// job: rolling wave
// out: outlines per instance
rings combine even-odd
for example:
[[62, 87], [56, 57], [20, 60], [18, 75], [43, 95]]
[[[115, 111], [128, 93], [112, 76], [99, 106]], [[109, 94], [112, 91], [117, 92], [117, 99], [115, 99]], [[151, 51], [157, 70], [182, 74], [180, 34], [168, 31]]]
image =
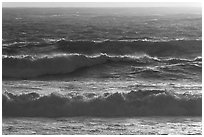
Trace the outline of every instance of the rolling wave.
[[60, 56], [55, 56], [49, 57], [47, 56], [39, 58], [36, 59], [30, 56], [19, 58], [8, 57], [3, 59], [3, 76], [10, 77], [17, 77], [21, 78], [34, 77], [42, 75], [51, 74], [60, 74], [72, 72], [79, 68], [84, 67], [93, 66], [91, 65], [101, 64], [106, 62], [106, 56], [92, 57], [87, 57], [83, 55], [62, 55]]
[[[164, 63], [165, 68], [160, 67], [160, 70], [166, 70], [170, 68], [177, 69], [198, 70], [202, 69], [202, 64], [198, 64], [202, 62], [198, 61], [198, 59], [203, 60], [199, 57], [191, 60], [192, 59], [181, 59], [177, 58], [169, 59], [160, 59], [155, 57], [151, 57], [146, 55], [135, 56], [131, 55], [117, 56], [113, 56], [105, 54], [101, 54], [93, 56], [89, 56], [80, 54], [58, 54], [60, 55], [54, 54], [56, 55], [48, 56], [35, 56], [37, 57], [31, 56], [3, 56], [2, 67], [3, 73], [3, 77], [24, 78], [28, 78], [41, 76], [45, 75], [64, 74], [70, 73], [82, 68], [85, 68], [101, 64], [114, 63], [119, 63], [117, 64], [125, 63], [128, 65], [144, 65], [149, 65], [153, 64]], [[153, 71], [142, 66], [142, 70], [140, 72], [151, 72]], [[159, 70], [154, 70], [154, 72], [158, 71]], [[174, 64], [173, 66], [171, 65]]]
[[14, 55], [27, 53], [28, 54], [40, 54], [38, 53], [46, 54], [55, 52], [64, 53], [76, 53], [90, 55], [98, 54], [102, 53], [112, 55], [124, 55], [137, 53], [146, 54], [150, 56], [161, 57], [193, 57], [200, 56], [202, 55], [201, 50], [202, 52], [202, 41], [200, 40], [194, 40], [162, 41], [155, 41], [157, 42], [149, 41], [103, 41], [99, 42], [91, 41], [72, 41], [61, 40], [51, 43], [41, 43], [35, 44], [37, 43], [31, 44], [33, 43], [25, 44], [17, 44], [10, 46], [3, 47], [3, 54], [6, 55]]
[[105, 93], [102, 95], [97, 95], [94, 93], [90, 93], [86, 95], [72, 95], [70, 94], [64, 95], [52, 93], [52, 94], [43, 96], [33, 92], [31, 93], [17, 95], [7, 92], [3, 93], [2, 106], [3, 106], [2, 110], [3, 116], [14, 117], [22, 116], [29, 117], [59, 117], [82, 116], [100, 116], [104, 117], [127, 116], [202, 116], [202, 97], [199, 95], [181, 94], [177, 94], [169, 91], [163, 90], [140, 90], [138, 91], [132, 91], [128, 93]]

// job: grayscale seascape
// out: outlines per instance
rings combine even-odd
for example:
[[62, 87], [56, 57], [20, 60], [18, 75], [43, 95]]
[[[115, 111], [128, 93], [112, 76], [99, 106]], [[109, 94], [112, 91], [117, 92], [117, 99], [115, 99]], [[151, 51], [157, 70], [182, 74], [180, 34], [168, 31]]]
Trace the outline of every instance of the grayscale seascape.
[[151, 135], [155, 134], [174, 135], [202, 135], [202, 11], [201, 7], [105, 7], [92, 7], [34, 8], [9, 8], [3, 7], [2, 12], [2, 115], [2, 134], [44, 134], [61, 134], [70, 135], [79, 134], [83, 135], [87, 134], [94, 135]]

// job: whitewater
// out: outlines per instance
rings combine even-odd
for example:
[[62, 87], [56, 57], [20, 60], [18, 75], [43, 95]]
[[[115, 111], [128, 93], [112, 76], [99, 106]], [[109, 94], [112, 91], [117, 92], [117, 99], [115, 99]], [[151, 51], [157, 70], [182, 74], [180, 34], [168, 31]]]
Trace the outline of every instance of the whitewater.
[[184, 9], [169, 13], [166, 9], [160, 8], [163, 13], [153, 8], [149, 8], [148, 14], [145, 8], [115, 9], [107, 9], [87, 8], [63, 8], [65, 9], [52, 8], [45, 9], [31, 8], [32, 10], [21, 8], [3, 8], [2, 29], [2, 110], [2, 124], [3, 134], [64, 134], [68, 135], [79, 134], [96, 134], [113, 135], [118, 134], [129, 135], [174, 134], [172, 135], [202, 134], [202, 35], [201, 31], [202, 25], [200, 10], [196, 9], [191, 9], [192, 13]]

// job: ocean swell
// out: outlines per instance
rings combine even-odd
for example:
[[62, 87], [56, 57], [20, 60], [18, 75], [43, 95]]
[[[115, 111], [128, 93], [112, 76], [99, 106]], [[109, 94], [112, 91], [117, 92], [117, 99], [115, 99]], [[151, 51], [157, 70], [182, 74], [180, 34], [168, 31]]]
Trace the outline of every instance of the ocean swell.
[[200, 52], [202, 48], [202, 41], [192, 40], [188, 40], [170, 41], [162, 42], [164, 41], [159, 42], [143, 41], [106, 41], [98, 43], [90, 41], [68, 41], [62, 40], [58, 42], [55, 44], [59, 47], [56, 47], [63, 52], [65, 51], [68, 52], [74, 53], [91, 54], [102, 53], [111, 54], [122, 55], [127, 54], [131, 54], [135, 52], [146, 54], [150, 56], [164, 57], [168, 56], [169, 57], [177, 57], [188, 56], [193, 53], [198, 54], [202, 53]]
[[[182, 59], [177, 58], [165, 59], [153, 57], [146, 55], [126, 55], [116, 56], [104, 54], [99, 54], [94, 56], [90, 56], [81, 54], [53, 54], [55, 55], [33, 56], [3, 56], [2, 66], [3, 74], [2, 72], [4, 78], [31, 78], [40, 76], [49, 75], [68, 74], [80, 69], [102, 64], [115, 63], [120, 64], [118, 65], [124, 64], [128, 66], [138, 66], [133, 68], [134, 73], [144, 73], [142, 72], [149, 73], [153, 74], [153, 72], [159, 72], [163, 73], [162, 71], [172, 72], [179, 71], [187, 74], [189, 72], [201, 72], [202, 66], [202, 57], [197, 57], [194, 59]], [[146, 67], [149, 65], [155, 65], [151, 67]]]
[[5, 92], [3, 93], [2, 102], [2, 110], [3, 116], [10, 117], [16, 117], [20, 116], [29, 117], [60, 117], [83, 116], [98, 116], [102, 117], [131, 116], [202, 116], [202, 99], [201, 95], [178, 94], [164, 90], [140, 90], [138, 91], [132, 91], [128, 93], [105, 93], [102, 95], [97, 95], [94, 93], [90, 93], [86, 95], [76, 95], [70, 94], [64, 95], [52, 93], [52, 94], [43, 96], [33, 92], [31, 93], [16, 95], [11, 93]]
[[155, 58], [150, 57], [146, 56], [139, 57], [123, 56], [109, 56], [105, 54], [102, 54], [94, 56], [89, 56], [78, 54], [66, 54], [62, 55], [46, 56], [41, 57], [23, 56], [12, 57], [12, 56], [7, 57], [3, 57], [3, 77], [9, 77], [24, 78], [35, 77], [43, 75], [56, 74], [64, 74], [72, 72], [80, 68], [94, 66], [94, 65], [106, 63], [111, 62], [117, 62], [138, 63], [147, 63], [153, 61], [157, 61], [157, 59]]
[[122, 55], [131, 54], [136, 53], [134, 52], [139, 53], [146, 54], [150, 56], [161, 57], [190, 57], [190, 55], [194, 57], [197, 56], [201, 56], [202, 46], [202, 41], [200, 40], [190, 40], [158, 41], [155, 42], [151, 41], [103, 41], [99, 42], [89, 41], [76, 41], [61, 40], [51, 43], [33, 43], [25, 44], [27, 43], [16, 44], [8, 46], [4, 46], [3, 49], [3, 54], [6, 55], [17, 55], [26, 53], [33, 54], [37, 54], [41, 53], [43, 54], [47, 54], [55, 52], [64, 53], [75, 53], [91, 55], [96, 54], [105, 53], [103, 54]]

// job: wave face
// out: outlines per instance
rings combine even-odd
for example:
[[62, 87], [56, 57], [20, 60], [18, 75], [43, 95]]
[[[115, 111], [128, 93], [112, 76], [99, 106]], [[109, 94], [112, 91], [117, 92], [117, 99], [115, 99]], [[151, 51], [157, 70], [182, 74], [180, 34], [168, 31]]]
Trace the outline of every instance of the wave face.
[[165, 42], [137, 41], [106, 41], [101, 43], [85, 42], [72, 42], [62, 41], [58, 42], [59, 48], [63, 51], [75, 52], [84, 53], [84, 54], [88, 52], [91, 54], [94, 53], [103, 53], [120, 55], [136, 53], [141, 53], [146, 54], [150, 56], [158, 56], [156, 57], [167, 56], [175, 57], [178, 56], [184, 56], [190, 53], [199, 53], [202, 47], [200, 46], [201, 44], [202, 46], [201, 41], [197, 41], [193, 40], [195, 41], [169, 41]]
[[[134, 41], [129, 40], [107, 41], [102, 41], [98, 42], [94, 41], [68, 41], [60, 39], [60, 40], [42, 43], [16, 43], [12, 45], [7, 46], [3, 46], [3, 77], [6, 78], [26, 78], [24, 79], [47, 75], [51, 75], [66, 74], [71, 73], [79, 69], [90, 67], [97, 65], [115, 63], [119, 65], [126, 63], [126, 65], [134, 66], [132, 74], [136, 74], [141, 73], [141, 75], [151, 77], [161, 77], [171, 75], [178, 69], [177, 73], [178, 72], [185, 73], [196, 70], [198, 71], [194, 73], [200, 72], [202, 63], [202, 58], [198, 57], [202, 55], [202, 41], [200, 40], [155, 41], [144, 41], [140, 40]], [[136, 66], [140, 66], [143, 65], [150, 66], [149, 68], [145, 68], [135, 67]], [[157, 75], [148, 75], [153, 73]], [[188, 72], [186, 72], [185, 68]]]
[[33, 43], [27, 44], [15, 44], [8, 46], [4, 46], [3, 49], [3, 54], [5, 55], [32, 54], [46, 54], [59, 52], [62, 53], [76, 53], [89, 55], [102, 54], [117, 55], [140, 54], [145, 54], [150, 56], [159, 57], [193, 57], [200, 56], [202, 55], [201, 50], [202, 52], [202, 41], [200, 40], [189, 40], [167, 41], [140, 41], [142, 40], [136, 41], [103, 41], [99, 42], [89, 41], [74, 41], [58, 40], [60, 41], [55, 41], [51, 43], [37, 43], [31, 44]]
[[33, 77], [50, 74], [63, 74], [72, 72], [80, 68], [93, 66], [94, 65], [101, 64], [109, 62], [138, 62], [136, 61], [141, 62], [138, 57], [137, 59], [136, 59], [124, 56], [110, 56], [106, 55], [88, 56], [77, 54], [74, 54], [70, 55], [51, 56], [47, 56], [38, 58], [34, 58], [30, 56], [16, 57], [7, 57], [3, 58], [3, 76], [8, 77], [18, 77], [22, 78]]
[[71, 72], [79, 68], [83, 67], [92, 66], [92, 65], [104, 63], [107, 59], [102, 56], [97, 57], [89, 58], [83, 55], [69, 55], [67, 56], [60, 56], [48, 57], [44, 57], [36, 59], [34, 59], [30, 56], [28, 56], [20, 58], [14, 58], [10, 57], [6, 58], [3, 59], [3, 76], [10, 77], [23, 77], [21, 78], [34, 77], [49, 74], [62, 74]]
[[[198, 72], [202, 71], [202, 58], [196, 58], [192, 60], [190, 59], [180, 59], [176, 58], [166, 59], [160, 59], [155, 57], [151, 57], [146, 55], [138, 56], [124, 55], [126, 56], [110, 56], [106, 54], [102, 54], [93, 56], [90, 56], [78, 54], [66, 54], [62, 55], [46, 56], [39, 57], [27, 56], [3, 57], [3, 77], [20, 78], [29, 78], [41, 76], [48, 75], [64, 74], [71, 73], [77, 70], [98, 65], [116, 63], [120, 65], [124, 64], [137, 67], [132, 67], [132, 73], [138, 73], [148, 75], [149, 73], [158, 72], [164, 74], [168, 72], [174, 73], [176, 72], [189, 73], [193, 71]], [[154, 64], [154, 66], [150, 67], [147, 65], [151, 65]]]
[[100, 116], [104, 117], [123, 116], [202, 116], [202, 97], [199, 95], [182, 94], [177, 94], [163, 90], [140, 90], [138, 91], [132, 91], [128, 93], [105, 93], [102, 95], [96, 95], [95, 93], [91, 93], [84, 95], [63, 95], [51, 93], [50, 95], [42, 96], [34, 92], [25, 94], [17, 95], [11, 93], [5, 92], [3, 95], [3, 116], [11, 116], [15, 117], [19, 116], [34, 117], [58, 117], [81, 116]]

